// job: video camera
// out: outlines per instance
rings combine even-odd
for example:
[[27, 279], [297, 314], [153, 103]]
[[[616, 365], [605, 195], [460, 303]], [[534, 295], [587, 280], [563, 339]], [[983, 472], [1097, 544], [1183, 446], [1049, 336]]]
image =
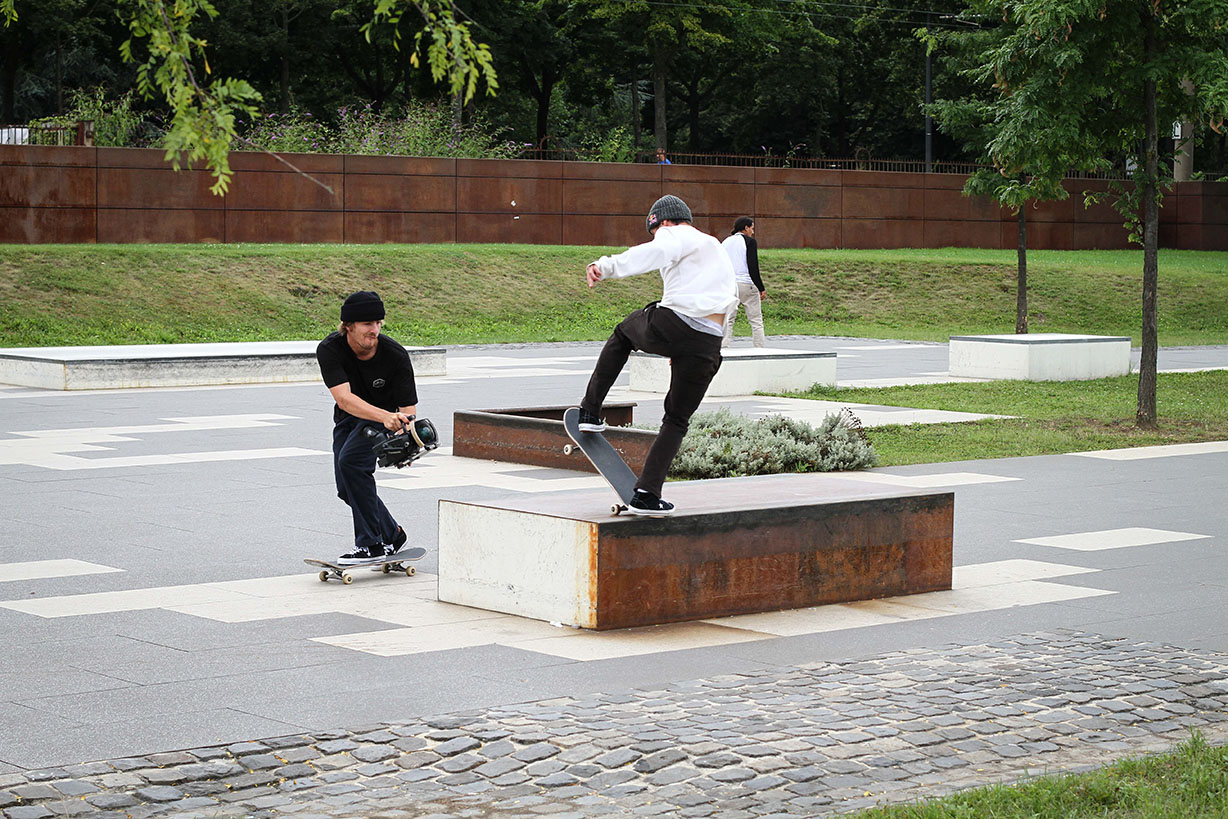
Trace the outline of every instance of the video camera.
[[415, 416], [410, 416], [411, 424], [404, 424], [401, 432], [391, 433], [380, 427], [370, 426], [364, 428], [363, 435], [374, 440], [372, 448], [379, 466], [402, 468], [438, 446], [438, 435], [432, 423], [427, 419], [415, 420]]

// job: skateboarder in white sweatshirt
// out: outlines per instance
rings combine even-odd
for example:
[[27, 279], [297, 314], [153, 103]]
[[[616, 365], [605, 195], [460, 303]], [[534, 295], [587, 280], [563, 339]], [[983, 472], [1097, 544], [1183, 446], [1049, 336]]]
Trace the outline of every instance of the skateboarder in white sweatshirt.
[[630, 314], [615, 329], [602, 350], [580, 406], [580, 430], [600, 433], [606, 428], [600, 412], [605, 398], [633, 349], [671, 358], [671, 383], [664, 402], [665, 413], [659, 433], [648, 454], [628, 511], [643, 515], [664, 516], [673, 512], [673, 504], [660, 498], [666, 475], [689, 427], [689, 422], [721, 364], [721, 344], [728, 315], [738, 301], [733, 267], [719, 241], [693, 227], [691, 209], [678, 196], [666, 195], [655, 201], [645, 221], [652, 240], [613, 256], [603, 256], [588, 266], [586, 273], [590, 288], [602, 281], [659, 270], [664, 286], [662, 299]]

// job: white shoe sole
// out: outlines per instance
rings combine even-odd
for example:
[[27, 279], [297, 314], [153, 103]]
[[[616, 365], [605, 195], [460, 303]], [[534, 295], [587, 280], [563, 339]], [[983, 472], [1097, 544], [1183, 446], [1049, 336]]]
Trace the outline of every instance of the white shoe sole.
[[579, 431], [589, 433], [602, 433], [608, 428], [603, 424], [599, 426], [590, 424], [579, 424], [578, 427]]
[[627, 512], [635, 515], [653, 517], [664, 517], [672, 515], [675, 509], [663, 510], [646, 510], [627, 505]]

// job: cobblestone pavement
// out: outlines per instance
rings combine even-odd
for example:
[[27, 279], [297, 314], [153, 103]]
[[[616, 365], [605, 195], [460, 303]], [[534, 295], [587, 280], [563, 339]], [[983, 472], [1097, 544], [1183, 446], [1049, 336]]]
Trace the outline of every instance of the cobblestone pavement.
[[981, 645], [909, 650], [854, 662], [822, 663], [692, 681], [657, 690], [544, 701], [406, 723], [382, 724], [0, 776], [0, 806], [6, 819], [38, 819], [55, 816], [124, 817], [423, 817], [604, 816], [785, 817], [824, 816], [886, 801], [909, 800], [1040, 773], [1084, 768], [1132, 753], [1167, 748], [1199, 729], [1214, 743], [1228, 742], [1228, 656], [1056, 630]]

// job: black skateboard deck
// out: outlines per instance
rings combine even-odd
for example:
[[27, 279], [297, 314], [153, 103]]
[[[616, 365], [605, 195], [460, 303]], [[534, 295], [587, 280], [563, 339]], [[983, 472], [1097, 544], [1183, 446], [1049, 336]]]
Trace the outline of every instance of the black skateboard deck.
[[[564, 411], [563, 420], [567, 433], [578, 449], [583, 453], [616, 493], [621, 502], [612, 507], [612, 511], [615, 515], [626, 510], [634, 492], [637, 477], [619, 454], [606, 439], [602, 433], [581, 432], [579, 428], [579, 408], [573, 407]], [[566, 454], [571, 454], [573, 448], [569, 445], [563, 449]]]
[[320, 581], [326, 581], [332, 578], [340, 579], [344, 584], [351, 584], [353, 580], [350, 570], [369, 568], [380, 570], [385, 574], [402, 571], [408, 576], [414, 576], [417, 570], [403, 563], [419, 560], [426, 554], [426, 549], [419, 547], [402, 548], [402, 550], [392, 555], [373, 559], [359, 564], [343, 565], [330, 561], [315, 559], [303, 559], [306, 564], [322, 568], [318, 575]]

